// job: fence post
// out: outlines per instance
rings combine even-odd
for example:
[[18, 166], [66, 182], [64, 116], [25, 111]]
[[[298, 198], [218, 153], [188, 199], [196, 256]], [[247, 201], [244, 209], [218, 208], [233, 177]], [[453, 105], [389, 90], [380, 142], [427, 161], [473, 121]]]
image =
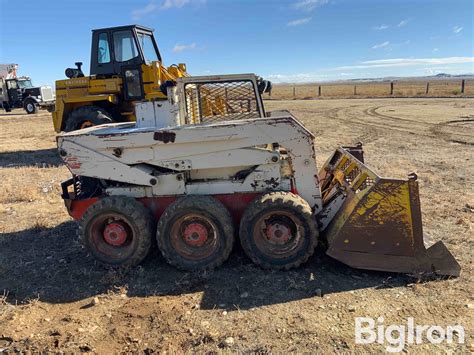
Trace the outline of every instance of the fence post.
[[428, 94], [429, 92], [429, 82], [427, 82], [426, 85], [426, 89], [425, 94]]
[[465, 88], [465, 79], [463, 79], [461, 83], [461, 94], [464, 94]]
[[392, 82], [390, 82], [390, 95], [393, 95], [394, 83]]
[[320, 98], [321, 94], [321, 85], [319, 85], [318, 88], [318, 95]]
[[357, 94], [356, 84], [355, 86], [354, 84], [354, 96], [358, 95]]

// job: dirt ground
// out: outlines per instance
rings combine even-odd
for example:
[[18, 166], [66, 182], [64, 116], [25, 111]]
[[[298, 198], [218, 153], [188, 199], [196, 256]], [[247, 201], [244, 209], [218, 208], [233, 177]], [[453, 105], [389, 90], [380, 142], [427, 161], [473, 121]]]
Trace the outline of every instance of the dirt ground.
[[67, 214], [60, 197], [59, 183], [70, 175], [56, 155], [54, 134], [49, 113], [27, 115], [19, 111], [0, 114], [0, 351], [55, 351], [108, 353], [121, 351], [162, 352], [212, 352], [235, 351], [250, 353], [285, 352], [384, 352], [386, 344], [356, 345], [354, 337], [354, 317], [384, 317], [385, 326], [392, 324], [406, 325], [408, 317], [413, 317], [416, 325], [462, 325], [465, 329], [465, 344], [452, 343], [405, 345], [404, 351], [429, 353], [474, 351], [474, 285], [473, 281], [474, 165], [474, 99], [363, 99], [357, 100], [340, 100], [272, 101], [266, 103], [266, 109], [288, 109], [315, 133], [318, 163], [322, 164], [336, 146], [364, 142], [367, 164], [382, 175], [402, 177], [415, 170], [419, 177], [425, 233], [433, 240], [443, 240], [462, 266], [462, 276], [454, 279], [438, 278], [425, 281], [410, 276], [350, 269], [319, 252], [302, 268], [287, 272], [264, 271], [253, 265], [237, 247], [223, 267], [211, 273], [185, 273], [168, 266], [155, 249], [141, 266], [125, 272], [108, 270], [94, 262], [76, 241], [76, 225]]

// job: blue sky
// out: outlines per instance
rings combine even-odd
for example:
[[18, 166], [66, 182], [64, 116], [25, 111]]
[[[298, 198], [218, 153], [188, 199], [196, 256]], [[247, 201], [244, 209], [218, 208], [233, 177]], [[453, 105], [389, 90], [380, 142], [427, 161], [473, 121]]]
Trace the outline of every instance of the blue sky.
[[81, 1], [65, 0], [24, 0], [19, 8], [18, 1], [0, 0], [0, 63], [19, 63], [21, 75], [30, 75], [36, 84], [54, 84], [54, 80], [64, 78], [64, 68], [74, 66], [74, 61], [84, 61], [86, 74], [89, 68], [91, 29], [135, 23], [154, 28], [158, 44], [165, 64], [185, 62], [190, 73], [195, 75], [254, 72], [275, 82], [302, 82], [371, 77], [432, 75], [441, 72], [454, 74], [474, 73], [473, 24], [474, 0], [262, 0], [258, 1], [242, 0], [227, 1], [207, 0], [85, 0]]

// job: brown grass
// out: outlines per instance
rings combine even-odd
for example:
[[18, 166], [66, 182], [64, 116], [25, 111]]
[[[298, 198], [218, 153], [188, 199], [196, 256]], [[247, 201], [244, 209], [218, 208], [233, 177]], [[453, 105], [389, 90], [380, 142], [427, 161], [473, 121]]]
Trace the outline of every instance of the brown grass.
[[[390, 97], [390, 82], [363, 82], [349, 83], [345, 82], [339, 83], [287, 84], [274, 84], [271, 96], [265, 93], [264, 97], [274, 99], [311, 99], [319, 97], [318, 86], [321, 86], [321, 98], [361, 98]], [[394, 97], [444, 97], [461, 96], [461, 80], [436, 80], [429, 83], [429, 91], [426, 95], [426, 81], [394, 81]], [[474, 80], [466, 80], [464, 96], [470, 96], [474, 95]], [[354, 95], [354, 87], [356, 87], [356, 95]], [[292, 93], [295, 88], [295, 95]]]

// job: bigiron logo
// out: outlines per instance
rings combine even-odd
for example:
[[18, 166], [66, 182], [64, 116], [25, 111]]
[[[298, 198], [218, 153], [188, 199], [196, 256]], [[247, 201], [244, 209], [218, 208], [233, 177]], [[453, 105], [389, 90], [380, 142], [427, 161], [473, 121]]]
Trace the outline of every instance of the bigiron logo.
[[376, 319], [369, 317], [355, 317], [355, 344], [374, 344], [372, 343], [386, 344], [386, 352], [399, 352], [403, 350], [407, 344], [419, 344], [427, 342], [434, 344], [440, 344], [444, 342], [450, 344], [455, 341], [459, 344], [463, 344], [465, 336], [464, 327], [460, 325], [449, 325], [445, 327], [437, 325], [416, 325], [413, 317], [409, 317], [406, 324], [398, 325], [393, 324], [385, 326], [383, 316]]

